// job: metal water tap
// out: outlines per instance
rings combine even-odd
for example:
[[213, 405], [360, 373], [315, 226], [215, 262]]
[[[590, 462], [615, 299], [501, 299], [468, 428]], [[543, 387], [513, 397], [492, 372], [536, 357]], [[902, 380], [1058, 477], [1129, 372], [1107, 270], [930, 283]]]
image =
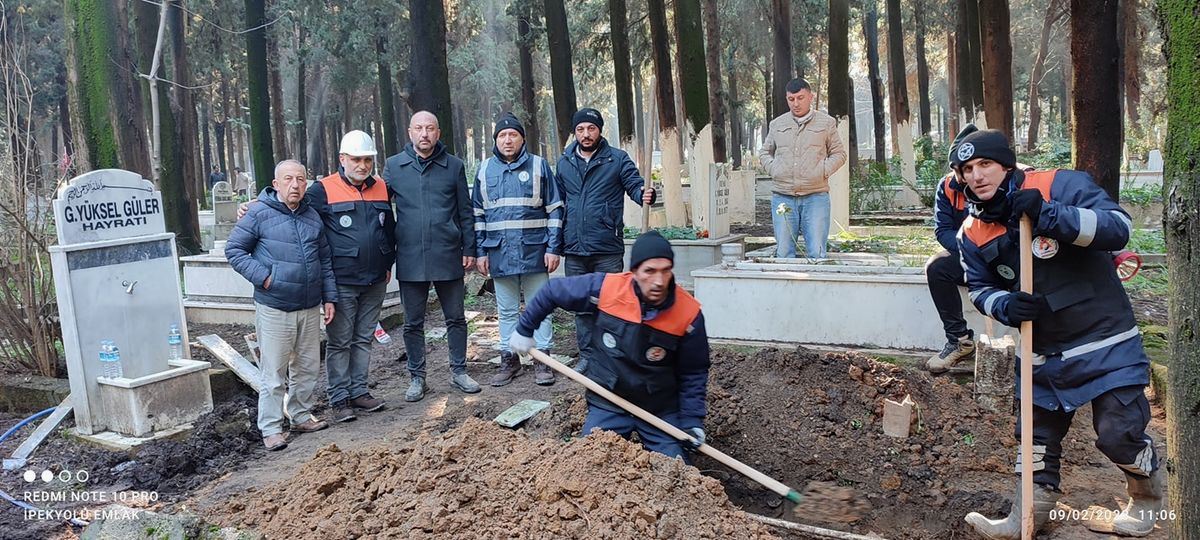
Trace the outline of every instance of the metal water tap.
[[125, 289], [124, 293], [132, 295], [133, 294], [133, 290], [135, 286], [138, 282], [137, 280], [132, 281], [124, 280], [121, 284]]

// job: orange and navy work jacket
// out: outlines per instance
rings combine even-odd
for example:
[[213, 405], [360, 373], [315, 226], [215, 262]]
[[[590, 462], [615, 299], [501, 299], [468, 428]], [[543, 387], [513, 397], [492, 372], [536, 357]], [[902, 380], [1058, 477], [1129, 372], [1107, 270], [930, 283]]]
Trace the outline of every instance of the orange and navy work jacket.
[[367, 286], [383, 282], [395, 260], [395, 217], [389, 201], [389, 193], [385, 182], [375, 176], [368, 177], [361, 186], [355, 186], [339, 171], [313, 183], [307, 190], [306, 196], [310, 205], [317, 210], [323, 221], [325, 234], [331, 249], [334, 273], [338, 285]]
[[[1023, 189], [1037, 189], [1044, 200], [1032, 229], [1033, 293], [1044, 298], [1047, 309], [1033, 321], [1034, 403], [1045, 409], [1070, 412], [1109, 390], [1127, 386], [1149, 384], [1148, 363], [1129, 299], [1117, 275], [1110, 252], [1124, 248], [1133, 229], [1129, 215], [1098, 186], [1087, 173], [1072, 170], [1014, 171], [1005, 180], [1008, 194]], [[983, 313], [1011, 327], [1017, 324], [1006, 316], [1011, 293], [1020, 289], [1020, 254], [1019, 229], [1012, 217], [1004, 221], [987, 221], [971, 215], [960, 230], [961, 257], [972, 302]]]
[[[556, 308], [582, 313], [593, 313], [597, 316], [592, 335], [592, 351], [584, 374], [608, 390], [653, 413], [662, 415], [678, 412], [680, 428], [701, 427], [706, 413], [706, 389], [710, 363], [708, 343], [700, 303], [682, 288], [674, 284], [665, 302], [659, 306], [647, 306], [642, 302], [631, 273], [611, 274], [596, 273], [551, 280], [528, 302], [516, 329], [521, 335], [532, 336], [535, 328]], [[590, 405], [621, 412], [617, 406], [589, 392], [587, 398]]]
[[964, 187], [953, 172], [945, 176], [937, 186], [935, 194], [935, 212], [934, 217], [935, 235], [940, 245], [950, 253], [958, 253], [958, 248], [956, 236], [968, 214], [966, 197], [963, 191]]

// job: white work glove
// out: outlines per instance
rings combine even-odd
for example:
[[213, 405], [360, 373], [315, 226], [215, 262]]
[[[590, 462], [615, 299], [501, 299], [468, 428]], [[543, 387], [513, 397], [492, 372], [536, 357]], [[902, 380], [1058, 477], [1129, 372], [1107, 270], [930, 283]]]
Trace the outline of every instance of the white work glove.
[[528, 355], [530, 351], [535, 347], [535, 338], [523, 336], [518, 332], [514, 331], [509, 340], [509, 346], [512, 353], [523, 355]]
[[706, 435], [703, 429], [699, 427], [695, 427], [683, 430], [697, 441], [694, 445], [691, 442], [685, 441], [685, 445], [689, 446], [691, 450], [695, 451], [706, 442]]

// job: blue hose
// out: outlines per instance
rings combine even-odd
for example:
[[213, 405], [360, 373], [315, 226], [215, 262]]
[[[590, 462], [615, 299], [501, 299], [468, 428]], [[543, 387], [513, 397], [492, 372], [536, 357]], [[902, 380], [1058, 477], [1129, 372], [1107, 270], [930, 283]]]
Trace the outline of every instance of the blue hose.
[[[51, 407], [35, 414], [21, 421], [0, 435], [0, 443], [3, 443], [8, 437], [30, 423], [53, 412], [57, 407]], [[14, 498], [5, 491], [0, 490], [0, 497], [23, 509], [35, 511], [39, 511], [39, 509], [23, 501], [18, 500]], [[74, 519], [67, 520], [76, 526], [83, 526], [87, 524], [84, 520]]]
[[31, 422], [37, 419], [52, 413], [57, 407], [51, 407], [35, 414], [21, 421], [8, 430], [2, 435], [0, 435], [0, 443], [1, 443], [14, 433]]

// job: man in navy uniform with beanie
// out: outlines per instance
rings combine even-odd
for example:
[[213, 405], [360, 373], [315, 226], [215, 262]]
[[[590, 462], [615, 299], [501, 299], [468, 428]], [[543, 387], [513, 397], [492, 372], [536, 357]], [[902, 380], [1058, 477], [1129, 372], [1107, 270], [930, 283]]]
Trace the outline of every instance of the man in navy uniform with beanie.
[[[583, 374], [605, 388], [690, 434], [702, 444], [705, 439], [703, 424], [706, 413], [706, 391], [710, 364], [709, 349], [700, 303], [675, 282], [672, 271], [674, 254], [669, 242], [652, 230], [640, 236], [631, 249], [630, 272], [616, 274], [594, 273], [550, 281], [528, 303], [509, 344], [514, 353], [526, 353], [535, 346], [534, 329], [556, 308], [594, 315], [596, 325], [592, 337], [595, 351]], [[684, 444], [592, 392], [587, 392], [588, 412], [582, 430], [585, 435], [596, 428], [613, 431], [626, 438], [635, 430], [646, 449], [669, 456], [686, 458]]]
[[[623, 193], [641, 205], [653, 204], [655, 197], [654, 190], [647, 185], [628, 153], [610, 145], [601, 134], [605, 121], [597, 109], [584, 108], [574, 114], [572, 123], [575, 139], [566, 149], [557, 162], [556, 179], [565, 204], [563, 239], [565, 258], [564, 271], [567, 276], [575, 276], [596, 272], [621, 272], [623, 268]], [[591, 335], [596, 318], [590, 314], [576, 314], [576, 331], [581, 360], [577, 368], [583, 371], [592, 352]]]

